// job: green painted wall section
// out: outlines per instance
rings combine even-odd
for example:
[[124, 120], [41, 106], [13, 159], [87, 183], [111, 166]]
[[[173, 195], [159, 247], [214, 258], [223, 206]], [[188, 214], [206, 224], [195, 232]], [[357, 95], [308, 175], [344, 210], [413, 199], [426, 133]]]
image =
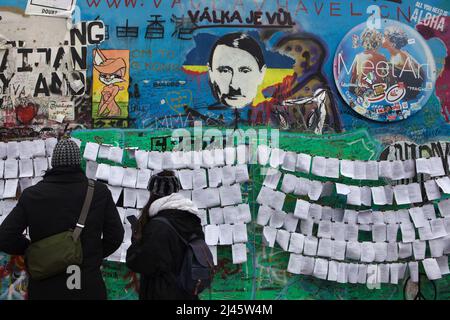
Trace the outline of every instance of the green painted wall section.
[[[286, 271], [290, 254], [278, 247], [270, 248], [264, 245], [261, 240], [262, 228], [253, 222], [248, 225], [249, 241], [247, 245], [248, 251], [248, 262], [242, 265], [232, 265], [231, 247], [219, 247], [217, 272], [212, 289], [202, 294], [200, 299], [309, 299], [313, 300], [328, 299], [332, 300], [337, 299], [404, 299], [404, 283], [397, 285], [382, 285], [380, 289], [369, 289], [366, 285], [342, 284], [320, 280], [307, 276], [292, 275]], [[345, 134], [320, 136], [285, 132], [280, 133], [280, 148], [291, 151], [338, 158], [368, 160], [377, 158], [382, 148], [380, 143], [370, 138], [365, 129]], [[72, 136], [85, 142], [94, 141], [101, 143], [118, 145], [122, 147], [138, 147], [144, 150], [162, 150], [163, 146], [171, 148], [170, 143], [163, 143], [162, 137], [170, 137], [170, 131], [113, 130], [75, 131]], [[123, 263], [104, 262], [103, 270], [110, 299], [137, 299], [138, 277], [129, 271]], [[243, 195], [250, 204], [253, 219], [255, 222], [258, 208], [255, 201], [261, 187], [263, 177], [260, 173], [261, 168], [256, 165], [250, 165], [251, 182], [243, 186]], [[450, 281], [448, 277], [435, 282], [439, 299], [450, 299]], [[423, 280], [422, 289], [426, 297], [434, 298], [434, 290], [431, 282]], [[334, 195], [325, 199], [323, 203], [337, 206], [342, 205], [339, 198]], [[283, 210], [291, 213], [296, 200], [292, 197], [288, 197]], [[135, 160], [127, 158], [123, 161], [126, 166], [135, 166]], [[356, 183], [350, 180], [345, 183]]]

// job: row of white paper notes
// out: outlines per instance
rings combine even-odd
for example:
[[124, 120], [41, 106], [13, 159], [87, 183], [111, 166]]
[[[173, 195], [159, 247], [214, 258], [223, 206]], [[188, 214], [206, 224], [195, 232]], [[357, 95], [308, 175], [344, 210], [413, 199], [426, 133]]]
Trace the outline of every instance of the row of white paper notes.
[[209, 245], [213, 246], [220, 245], [230, 245], [238, 243], [245, 243], [248, 241], [247, 230], [247, 225], [243, 223], [238, 223], [236, 224], [223, 224], [217, 225], [209, 224], [204, 227], [205, 238], [205, 242]]
[[0, 160], [0, 178], [11, 179], [20, 178], [24, 178], [39, 177], [43, 176], [47, 170], [51, 168], [51, 157], [37, 157], [33, 159], [29, 158], [19, 160], [15, 159]]
[[0, 159], [29, 159], [37, 157], [41, 157], [52, 156], [54, 147], [57, 143], [57, 138], [48, 138], [44, 140], [39, 139], [39, 140], [12, 141], [6, 142], [0, 142]]
[[148, 168], [154, 170], [165, 170], [188, 169], [209, 168], [227, 166], [238, 164], [242, 165], [249, 163], [249, 145], [239, 145], [236, 147], [228, 147], [221, 149], [209, 149], [198, 151], [165, 151], [167, 152], [150, 151], [136, 150], [135, 155], [136, 163], [139, 168]]
[[249, 181], [249, 176], [247, 164], [241, 165], [217, 167], [207, 169], [201, 168], [192, 170], [188, 169], [184, 169], [176, 171], [177, 175], [179, 178], [181, 185], [184, 190], [195, 190], [209, 187], [212, 188], [216, 188], [222, 185], [227, 186], [237, 183], [243, 183]]
[[306, 154], [286, 151], [276, 148], [273, 149], [265, 145], [260, 145], [258, 148], [258, 163], [262, 165], [269, 165], [273, 168], [281, 168], [287, 171], [296, 172], [311, 173], [317, 176], [332, 178], [346, 177], [358, 180], [377, 180], [380, 178], [388, 178], [394, 180], [414, 178], [417, 174], [425, 173], [433, 177], [444, 176], [445, 172], [442, 158], [438, 157], [424, 158], [407, 160], [381, 161], [343, 160], [318, 156], [313, 156]]
[[108, 184], [107, 186], [111, 193], [113, 200], [116, 204], [123, 192], [123, 207], [129, 208], [133, 208], [142, 209], [147, 203], [150, 197], [150, 193], [147, 189], [142, 189], [126, 188], [118, 186], [112, 186]]
[[[236, 243], [231, 245], [232, 253], [232, 264], [241, 264], [246, 262], [247, 260], [247, 248], [245, 243]], [[208, 245], [208, 246], [213, 257], [214, 265], [218, 266], [218, 255], [217, 250], [218, 250], [216, 245]], [[225, 249], [225, 247], [221, 247], [221, 251]]]
[[107, 164], [100, 164], [90, 161], [86, 161], [86, 176], [91, 179], [97, 180], [101, 180], [107, 182], [110, 186], [131, 188], [142, 189], [147, 189], [150, 179], [153, 174], [151, 170], [147, 169], [125, 168], [123, 167], [111, 166]]
[[281, 187], [281, 192], [287, 194], [291, 193], [297, 195], [306, 196], [315, 201], [322, 197], [331, 195], [334, 190], [334, 182], [325, 182], [317, 181], [295, 176], [291, 174], [283, 174], [276, 169], [270, 168], [265, 172], [265, 177], [263, 182], [263, 186], [260, 192], [271, 193], [270, 191], [262, 189], [277, 189], [282, 176], [283, 176]]
[[[382, 212], [370, 209], [361, 211], [323, 206], [300, 199], [297, 199], [296, 206], [294, 212], [294, 216], [300, 219], [311, 219], [317, 223], [320, 221], [327, 221], [353, 223], [357, 223], [362, 226], [366, 225], [389, 224], [397, 224], [401, 223], [410, 224], [412, 219], [416, 228], [424, 227], [426, 223], [437, 219], [437, 215], [433, 204], [428, 204], [411, 208], [394, 211], [390, 210]], [[446, 222], [450, 219], [450, 211], [449, 213], [450, 199], [441, 201], [438, 205], [439, 211]], [[372, 229], [367, 227], [366, 232]]]
[[274, 247], [276, 243], [279, 247], [285, 251], [312, 256], [317, 256], [339, 260], [349, 259], [364, 262], [382, 262], [386, 261], [391, 262], [401, 259], [405, 259], [413, 256], [417, 260], [425, 259], [427, 241], [431, 257], [440, 257], [450, 253], [450, 237], [448, 236], [433, 240], [415, 240], [411, 243], [399, 242], [384, 242], [370, 242], [368, 241], [358, 242], [356, 238], [346, 242], [346, 235], [339, 236], [335, 239], [325, 238], [319, 238], [311, 235], [279, 229], [266, 225], [263, 229], [263, 239], [265, 244], [270, 247]]
[[[407, 278], [406, 271], [408, 270], [411, 281], [415, 282], [419, 282], [419, 264], [416, 260], [406, 263], [376, 264], [359, 264], [340, 262], [318, 258], [304, 256], [296, 254], [291, 254], [288, 264], [287, 271], [294, 274], [310, 275], [320, 279], [341, 283], [364, 284], [398, 284], [399, 280]], [[448, 257], [444, 256], [437, 259], [431, 258], [423, 260], [422, 264], [429, 280], [436, 280], [449, 273], [448, 261]]]
[[[282, 228], [289, 232], [296, 232], [298, 229], [303, 234], [307, 236], [313, 236], [314, 224], [318, 224], [317, 235], [320, 238], [324, 238], [336, 240], [358, 241], [359, 237], [360, 231], [372, 233], [372, 238], [374, 242], [396, 242], [398, 237], [398, 233], [401, 232], [401, 238], [403, 243], [410, 243], [416, 241], [416, 232], [414, 225], [411, 221], [407, 210], [403, 210], [396, 212], [392, 211], [383, 218], [382, 212], [374, 212], [372, 223], [370, 225], [367, 216], [370, 216], [370, 212], [360, 212], [360, 216], [356, 211], [350, 210], [346, 210], [342, 216], [342, 211], [328, 210], [321, 212], [321, 207], [314, 204], [306, 217], [299, 218], [293, 214], [288, 214], [282, 211], [275, 210], [267, 206], [260, 206], [257, 218], [257, 224], [263, 226], [268, 226], [275, 229]], [[439, 239], [444, 237], [447, 238], [450, 233], [450, 217], [444, 218], [434, 218], [434, 220], [425, 220], [417, 230], [419, 235], [419, 239], [423, 241]]]
[[252, 219], [249, 204], [244, 203], [236, 206], [218, 207], [213, 208], [209, 208], [207, 215], [208, 219], [206, 224], [218, 225], [225, 224], [245, 224], [250, 223]]
[[192, 190], [183, 190], [183, 192], [178, 192], [188, 198], [190, 198], [196, 206], [200, 209], [212, 208], [217, 207], [224, 207], [237, 205], [243, 203], [242, 197], [241, 188], [240, 184], [235, 184], [231, 186], [224, 186], [217, 188], [211, 188]]
[[84, 149], [83, 158], [90, 161], [97, 161], [97, 159], [106, 159], [112, 161], [116, 163], [123, 163], [123, 154], [124, 150], [122, 148], [114, 146], [99, 144], [91, 142], [87, 142]]

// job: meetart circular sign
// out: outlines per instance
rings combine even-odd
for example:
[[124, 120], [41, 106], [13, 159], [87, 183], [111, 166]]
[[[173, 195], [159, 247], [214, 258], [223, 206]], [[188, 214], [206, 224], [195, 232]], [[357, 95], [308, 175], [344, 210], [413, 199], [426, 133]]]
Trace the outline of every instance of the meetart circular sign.
[[378, 26], [369, 26], [368, 23], [363, 23], [353, 28], [343, 39], [337, 49], [334, 60], [334, 78], [339, 91], [346, 103], [354, 110], [366, 118], [382, 122], [389, 122], [403, 120], [418, 112], [427, 102], [433, 91], [436, 78], [436, 65], [431, 51], [424, 39], [417, 31], [407, 25], [393, 20], [383, 19]]

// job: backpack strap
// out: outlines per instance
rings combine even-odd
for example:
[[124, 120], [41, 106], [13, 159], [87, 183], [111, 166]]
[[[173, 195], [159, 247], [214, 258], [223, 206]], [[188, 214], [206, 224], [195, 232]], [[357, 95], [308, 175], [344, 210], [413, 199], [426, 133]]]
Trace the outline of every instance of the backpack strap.
[[151, 220], [153, 220], [160, 221], [167, 225], [173, 230], [186, 246], [188, 246], [188, 242], [186, 241], [184, 237], [182, 237], [176, 229], [170, 222], [169, 220], [164, 217], [156, 217]]
[[73, 240], [76, 241], [78, 240], [85, 225], [86, 219], [89, 212], [89, 211], [93, 196], [95, 184], [93, 180], [89, 179], [88, 182], [88, 186], [86, 196], [84, 202], [76, 227], [73, 232], [72, 235]]

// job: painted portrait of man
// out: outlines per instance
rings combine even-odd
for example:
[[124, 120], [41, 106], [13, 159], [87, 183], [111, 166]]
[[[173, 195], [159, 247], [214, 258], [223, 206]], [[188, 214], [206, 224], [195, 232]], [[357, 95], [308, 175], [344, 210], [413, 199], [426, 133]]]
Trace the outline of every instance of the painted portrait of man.
[[244, 33], [232, 33], [219, 38], [213, 46], [209, 58], [208, 69], [210, 85], [214, 96], [220, 103], [235, 109], [240, 109], [250, 105], [257, 95], [259, 87], [263, 81], [267, 69], [262, 51], [256, 40]]

